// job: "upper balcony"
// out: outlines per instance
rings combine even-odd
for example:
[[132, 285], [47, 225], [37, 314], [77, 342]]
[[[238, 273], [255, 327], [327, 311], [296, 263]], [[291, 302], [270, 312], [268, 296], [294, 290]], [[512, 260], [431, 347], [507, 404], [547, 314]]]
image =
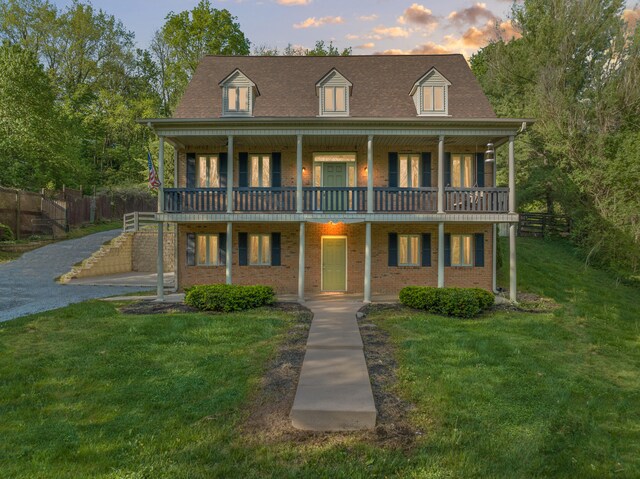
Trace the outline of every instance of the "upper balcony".
[[[377, 213], [434, 213], [438, 211], [438, 199], [437, 188], [428, 187], [418, 188], [403, 188], [373, 187], [373, 208], [369, 209], [367, 187], [303, 187], [302, 192], [302, 213], [363, 213], [370, 211]], [[164, 213], [224, 213], [230, 211], [237, 213], [291, 213], [297, 211], [297, 189], [293, 187], [234, 187], [232, 196], [233, 206], [228, 208], [228, 188], [164, 188]], [[490, 187], [458, 188], [444, 187], [444, 213], [508, 213], [509, 188]]]

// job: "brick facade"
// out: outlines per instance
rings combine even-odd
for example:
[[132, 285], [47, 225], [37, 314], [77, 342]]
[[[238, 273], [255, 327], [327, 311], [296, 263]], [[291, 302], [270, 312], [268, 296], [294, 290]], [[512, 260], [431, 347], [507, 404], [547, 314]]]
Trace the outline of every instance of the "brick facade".
[[[438, 224], [372, 224], [372, 269], [371, 288], [373, 294], [397, 294], [401, 288], [407, 285], [437, 285], [438, 258]], [[267, 224], [237, 223], [233, 225], [233, 247], [232, 278], [233, 284], [265, 284], [273, 286], [278, 294], [297, 294], [298, 279], [299, 223], [271, 223]], [[356, 224], [306, 223], [305, 230], [306, 241], [305, 260], [305, 293], [312, 294], [321, 292], [321, 240], [323, 236], [347, 236], [347, 293], [363, 294], [364, 279], [365, 223]], [[492, 290], [492, 228], [490, 224], [446, 224], [445, 233], [460, 234], [484, 233], [484, 267], [445, 267], [445, 286], [476, 287]], [[226, 278], [225, 266], [186, 266], [186, 233], [226, 233], [226, 223], [209, 224], [180, 224], [178, 230], [178, 280], [180, 289], [196, 284], [224, 283]], [[238, 232], [257, 233], [281, 232], [281, 266], [238, 266]], [[401, 234], [431, 233], [431, 266], [388, 266], [388, 236], [391, 232]]]

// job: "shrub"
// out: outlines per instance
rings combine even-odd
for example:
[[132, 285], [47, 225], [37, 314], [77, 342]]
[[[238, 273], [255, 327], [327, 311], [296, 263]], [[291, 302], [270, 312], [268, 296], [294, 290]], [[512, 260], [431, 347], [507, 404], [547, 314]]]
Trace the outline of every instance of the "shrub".
[[494, 302], [494, 295], [487, 291], [477, 288], [438, 288], [428, 287], [411, 286], [403, 288], [400, 292], [399, 297], [401, 303], [412, 308], [424, 310], [433, 313], [464, 318], [470, 318], [491, 307]]
[[249, 286], [218, 284], [211, 285], [200, 285], [187, 289], [185, 297], [185, 303], [198, 309], [205, 311], [234, 312], [273, 304], [275, 300], [275, 294], [272, 287], [259, 285]]
[[4, 224], [0, 223], [0, 241], [12, 241], [15, 239], [12, 231], [10, 227]]

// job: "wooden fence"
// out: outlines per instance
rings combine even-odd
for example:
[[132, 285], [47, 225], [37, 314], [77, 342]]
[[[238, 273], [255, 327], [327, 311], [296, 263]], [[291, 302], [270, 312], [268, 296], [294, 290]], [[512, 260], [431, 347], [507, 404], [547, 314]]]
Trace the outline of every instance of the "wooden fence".
[[108, 192], [87, 196], [83, 196], [81, 191], [65, 188], [59, 191], [43, 190], [39, 192], [32, 192], [0, 187], [0, 223], [7, 225], [18, 239], [34, 235], [50, 235], [56, 237], [61, 235], [71, 227], [103, 221], [120, 219], [127, 213], [138, 211], [148, 212], [157, 210], [157, 199], [153, 195], [144, 193], [132, 195]]
[[569, 236], [571, 229], [571, 221], [569, 216], [563, 215], [558, 215], [542, 213], [520, 213], [520, 219], [518, 227], [518, 236], [543, 236], [550, 235]]

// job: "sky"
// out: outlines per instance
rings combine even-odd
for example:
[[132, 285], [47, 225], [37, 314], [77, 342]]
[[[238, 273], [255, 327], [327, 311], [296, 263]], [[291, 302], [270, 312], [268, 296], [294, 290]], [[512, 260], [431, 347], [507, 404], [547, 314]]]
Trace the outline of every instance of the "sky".
[[[376, 54], [396, 54], [461, 53], [468, 57], [495, 37], [495, 24], [500, 25], [505, 41], [518, 35], [506, 18], [512, 6], [513, 0], [487, 0], [480, 2], [465, 0], [432, 1], [376, 0], [210, 0], [214, 8], [229, 10], [236, 17], [241, 29], [254, 47], [263, 45], [281, 50], [289, 44], [312, 49], [316, 40], [332, 41], [340, 49], [351, 46], [355, 55]], [[197, 4], [199, 0], [92, 0], [93, 7], [103, 10], [121, 20], [127, 29], [134, 32], [139, 48], [147, 48], [154, 32], [162, 26], [168, 13], [189, 10]], [[637, 21], [640, 16], [640, 8], [624, 12], [630, 21]], [[63, 8], [71, 4], [73, 0], [52, 0], [57, 5]]]

